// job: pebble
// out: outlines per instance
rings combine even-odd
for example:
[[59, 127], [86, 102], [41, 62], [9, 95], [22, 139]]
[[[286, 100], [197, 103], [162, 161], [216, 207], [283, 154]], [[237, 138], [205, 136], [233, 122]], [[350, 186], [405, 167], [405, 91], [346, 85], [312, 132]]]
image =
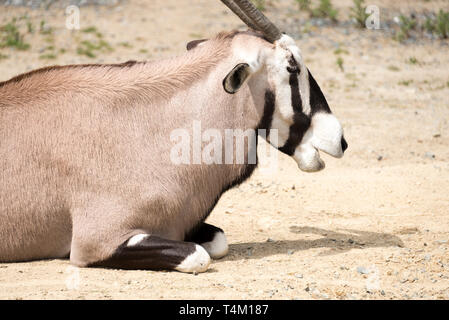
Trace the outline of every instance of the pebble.
[[327, 293], [322, 293], [321, 296], [323, 299], [329, 299], [329, 295], [325, 294]]
[[370, 271], [364, 267], [360, 266], [358, 268], [357, 266], [357, 271], [358, 273], [366, 275], [370, 273]]
[[426, 152], [424, 156], [426, 158], [431, 159], [433, 159], [431, 160], [436, 159], [436, 155], [431, 152]]
[[299, 279], [303, 279], [303, 274], [295, 274], [295, 277]]

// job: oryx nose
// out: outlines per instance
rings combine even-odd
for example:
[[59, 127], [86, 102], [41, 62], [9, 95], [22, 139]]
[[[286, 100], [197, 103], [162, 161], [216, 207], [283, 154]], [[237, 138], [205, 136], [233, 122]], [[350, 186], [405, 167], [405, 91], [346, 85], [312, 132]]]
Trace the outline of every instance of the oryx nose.
[[348, 148], [348, 144], [346, 140], [344, 139], [346, 138], [342, 138], [341, 144], [343, 152], [345, 152]]

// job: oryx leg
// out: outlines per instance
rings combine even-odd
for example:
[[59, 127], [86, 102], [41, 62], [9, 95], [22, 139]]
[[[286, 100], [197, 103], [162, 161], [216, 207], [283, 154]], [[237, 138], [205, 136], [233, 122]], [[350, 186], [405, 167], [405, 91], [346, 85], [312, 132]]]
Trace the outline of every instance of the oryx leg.
[[210, 259], [209, 255], [204, 248], [197, 244], [193, 243], [169, 240], [147, 234], [139, 234], [131, 238], [118, 248], [112, 256], [105, 260], [90, 264], [93, 267], [102, 267], [132, 270], [174, 270], [187, 273], [204, 272], [207, 270], [210, 263]]
[[73, 225], [72, 245], [70, 259], [72, 264], [82, 267], [101, 267], [134, 270], [175, 270], [190, 273], [197, 273], [206, 271], [210, 263], [210, 256], [204, 248], [197, 244], [191, 242], [175, 241], [151, 234], [143, 229], [130, 229], [130, 220], [136, 214], [117, 199], [110, 197], [100, 197], [95, 195], [85, 194], [75, 202], [80, 204], [72, 211]]
[[218, 259], [222, 258], [227, 255], [229, 249], [227, 241], [225, 234], [223, 230], [210, 224], [202, 223], [199, 227], [195, 228], [186, 238], [185, 241], [193, 242], [201, 245], [209, 254], [213, 259]]

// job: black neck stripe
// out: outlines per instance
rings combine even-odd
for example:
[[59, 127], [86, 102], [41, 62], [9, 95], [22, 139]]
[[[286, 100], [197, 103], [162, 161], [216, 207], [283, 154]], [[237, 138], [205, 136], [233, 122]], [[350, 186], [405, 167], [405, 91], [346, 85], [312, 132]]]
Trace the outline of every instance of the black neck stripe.
[[257, 129], [263, 129], [267, 130], [267, 138], [269, 135], [270, 129], [272, 124], [273, 116], [275, 109], [275, 96], [273, 92], [269, 90], [267, 90], [265, 94], [265, 102], [263, 116], [261, 120], [258, 125]]

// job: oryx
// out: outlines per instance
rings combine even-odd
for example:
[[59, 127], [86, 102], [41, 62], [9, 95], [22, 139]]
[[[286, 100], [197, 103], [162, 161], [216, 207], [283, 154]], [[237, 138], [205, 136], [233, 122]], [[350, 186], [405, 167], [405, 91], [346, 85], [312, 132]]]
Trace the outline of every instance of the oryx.
[[21, 75], [0, 84], [0, 262], [11, 262], [70, 257], [72, 264], [82, 267], [107, 267], [129, 269], [165, 269], [186, 272], [202, 272], [207, 269], [211, 258], [220, 258], [227, 254], [228, 246], [222, 230], [204, 222], [223, 193], [248, 178], [257, 165], [248, 163], [197, 165], [174, 164], [170, 157], [172, 147], [171, 132], [179, 128], [190, 128], [193, 120], [200, 121], [203, 127], [223, 131], [227, 129], [264, 129], [278, 133], [277, 142], [273, 142], [268, 134], [267, 141], [296, 160], [301, 170], [311, 172], [323, 170], [324, 164], [319, 155], [319, 150], [341, 158], [347, 146], [340, 123], [332, 114], [321, 90], [304, 64], [300, 51], [292, 38], [284, 34], [247, 0], [221, 0], [229, 7], [250, 27], [250, 31], [222, 33], [212, 39], [189, 43], [187, 52], [179, 57], [155, 62], [132, 62], [116, 65], [81, 65], [45, 68]]

